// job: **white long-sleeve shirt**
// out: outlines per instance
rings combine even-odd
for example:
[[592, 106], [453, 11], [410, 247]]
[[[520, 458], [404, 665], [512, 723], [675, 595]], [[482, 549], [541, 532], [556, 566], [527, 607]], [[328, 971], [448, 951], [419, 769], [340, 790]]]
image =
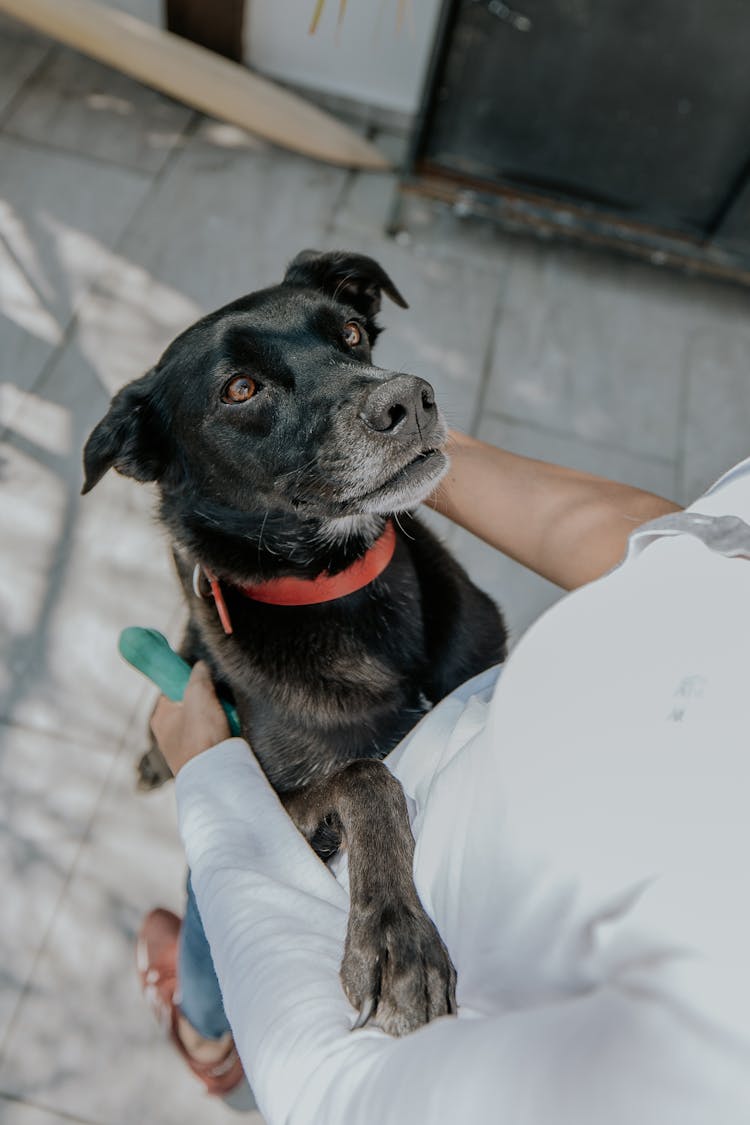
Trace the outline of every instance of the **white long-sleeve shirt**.
[[445, 940], [457, 969], [459, 1013], [397, 1041], [372, 1028], [350, 1032], [354, 1016], [338, 981], [348, 909], [345, 873], [337, 878], [316, 858], [290, 822], [244, 741], [233, 738], [190, 761], [176, 778], [180, 824], [194, 886], [235, 1039], [260, 1107], [271, 1125], [484, 1125], [747, 1125], [750, 1121], [750, 560], [750, 460], [732, 472], [682, 516], [635, 535], [624, 566], [560, 601], [532, 627], [513, 652], [499, 680], [495, 671], [473, 680], [434, 709], [388, 760], [409, 798], [416, 844], [414, 871], [419, 894]]

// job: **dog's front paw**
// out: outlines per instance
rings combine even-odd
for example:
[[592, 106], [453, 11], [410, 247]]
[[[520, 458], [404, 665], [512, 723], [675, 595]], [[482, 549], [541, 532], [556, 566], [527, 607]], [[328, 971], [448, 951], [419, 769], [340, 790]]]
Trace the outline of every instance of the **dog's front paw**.
[[455, 1013], [456, 973], [447, 951], [434, 925], [421, 906], [394, 902], [350, 915], [344, 958], [341, 967], [341, 979], [348, 999], [359, 1012], [354, 1028], [361, 1027], [371, 1021], [389, 1034], [397, 1036], [407, 1034], [438, 1016]]
[[172, 773], [160, 750], [154, 745], [140, 757], [136, 765], [137, 787], [140, 791], [150, 791], [160, 787], [167, 781], [172, 779]]

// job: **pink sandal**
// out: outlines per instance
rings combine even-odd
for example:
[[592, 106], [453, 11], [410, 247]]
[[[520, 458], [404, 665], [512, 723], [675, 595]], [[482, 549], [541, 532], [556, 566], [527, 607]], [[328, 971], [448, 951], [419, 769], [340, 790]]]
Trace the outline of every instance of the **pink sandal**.
[[192, 1072], [202, 1083], [209, 1094], [222, 1097], [236, 1089], [244, 1079], [242, 1065], [233, 1042], [229, 1042], [225, 1056], [208, 1064], [198, 1061], [188, 1053], [177, 1032], [178, 1009], [173, 1001], [177, 985], [177, 967], [179, 936], [181, 925], [181, 919], [170, 911], [160, 908], [149, 913], [144, 920], [138, 938], [136, 957], [138, 972], [144, 997], [158, 1023], [168, 1035]]

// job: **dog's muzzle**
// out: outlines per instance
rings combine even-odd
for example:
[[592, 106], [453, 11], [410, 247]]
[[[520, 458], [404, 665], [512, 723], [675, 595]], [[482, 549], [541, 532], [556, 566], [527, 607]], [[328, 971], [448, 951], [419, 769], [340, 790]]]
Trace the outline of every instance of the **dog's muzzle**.
[[427, 445], [431, 445], [441, 423], [433, 388], [427, 381], [416, 376], [401, 374], [376, 385], [367, 398], [359, 416], [370, 429], [404, 444], [413, 444], [415, 437]]

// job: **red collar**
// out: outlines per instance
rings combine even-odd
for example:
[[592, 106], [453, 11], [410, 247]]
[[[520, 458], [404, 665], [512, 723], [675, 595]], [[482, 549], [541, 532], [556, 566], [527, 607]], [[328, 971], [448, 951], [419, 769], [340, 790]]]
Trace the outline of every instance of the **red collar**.
[[[344, 597], [368, 585], [384, 571], [392, 559], [396, 544], [396, 536], [393, 524], [389, 519], [382, 534], [361, 558], [357, 560], [344, 570], [334, 575], [324, 572], [314, 578], [281, 577], [260, 583], [234, 587], [251, 600], [273, 605], [284, 606], [303, 606], [323, 603]], [[218, 579], [204, 567], [225, 634], [232, 634], [232, 626]]]

